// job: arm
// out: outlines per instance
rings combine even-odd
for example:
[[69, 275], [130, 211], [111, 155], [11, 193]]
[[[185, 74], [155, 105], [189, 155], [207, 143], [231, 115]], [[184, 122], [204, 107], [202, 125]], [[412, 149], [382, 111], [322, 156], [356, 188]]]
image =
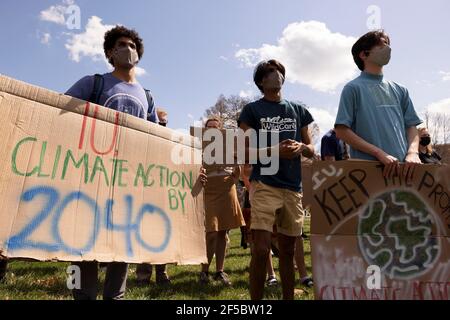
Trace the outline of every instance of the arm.
[[299, 142], [295, 140], [290, 139], [283, 141], [280, 145], [286, 143], [289, 148], [294, 151], [294, 157], [292, 158], [302, 155], [305, 157], [309, 158], [313, 158], [315, 154], [314, 151], [314, 147], [311, 143], [311, 136], [307, 126], [306, 126], [301, 129], [302, 142]]
[[411, 179], [413, 175], [416, 165], [421, 163], [418, 152], [419, 148], [419, 136], [417, 128], [413, 126], [408, 127], [406, 132], [409, 146], [407, 154], [405, 158], [405, 164], [403, 170], [403, 174], [407, 179]]
[[[311, 133], [309, 129], [309, 124], [311, 124], [314, 120], [312, 116], [306, 108], [300, 105], [296, 105], [297, 111], [297, 122], [300, 129], [300, 138], [301, 142], [294, 140], [290, 140], [292, 139], [287, 140], [289, 144], [288, 146], [293, 149], [295, 156], [293, 157], [298, 157], [301, 155], [308, 158], [312, 158], [315, 156], [315, 152], [314, 147], [312, 143]], [[285, 141], [281, 142], [284, 143]]]
[[200, 193], [205, 186], [207, 182], [206, 170], [202, 167], [201, 166], [199, 175], [191, 191], [192, 196], [195, 197]]
[[398, 173], [398, 164], [399, 160], [383, 151], [383, 150], [369, 143], [357, 135], [348, 127], [344, 125], [338, 124], [335, 127], [336, 134], [338, 138], [342, 140], [348, 144], [352, 147], [370, 155], [378, 159], [385, 167], [383, 171], [383, 177], [390, 177], [394, 173]]
[[418, 158], [419, 142], [419, 136], [417, 128], [414, 126], [410, 126], [412, 127], [407, 128], [407, 137], [409, 146], [407, 154], [405, 160], [406, 163], [420, 163], [420, 159]]
[[252, 168], [252, 166], [248, 164], [244, 164], [246, 165], [242, 165], [241, 170], [241, 177], [247, 190], [250, 190], [250, 182], [249, 178], [251, 174]]
[[285, 140], [280, 143], [280, 148], [286, 148], [290, 151], [293, 152], [294, 156], [287, 159], [292, 159], [301, 155], [307, 158], [313, 158], [315, 154], [314, 151], [314, 147], [311, 143], [311, 135], [307, 127], [302, 128], [300, 133], [302, 137], [303, 142], [299, 142], [291, 139]]
[[[292, 145], [291, 140], [286, 140], [281, 142], [276, 146], [268, 147], [264, 151], [268, 156], [272, 156], [272, 152], [278, 149], [278, 154], [279, 158], [292, 159], [296, 157], [299, 149]], [[246, 138], [245, 143], [245, 155], [246, 163], [249, 163], [249, 159], [257, 159], [258, 155], [258, 149], [250, 148], [248, 140]], [[246, 130], [253, 129], [249, 125], [244, 122], [240, 122], [239, 127], [245, 132]]]
[[[357, 107], [359, 103], [358, 92], [352, 85], [346, 85], [343, 89], [341, 95], [334, 128], [337, 138], [342, 140], [353, 148], [370, 155], [376, 158], [383, 163], [387, 165], [387, 154], [377, 147], [369, 143], [360, 137], [351, 129], [356, 121]], [[399, 162], [393, 157], [392, 157], [392, 160]]]
[[302, 155], [308, 158], [312, 158], [314, 155], [314, 146], [312, 145], [312, 141], [311, 134], [309, 128], [309, 126], [304, 126], [301, 130], [302, 143], [301, 144], [300, 151]]
[[[283, 141], [277, 145], [269, 147], [264, 150], [250, 147], [248, 139], [245, 139], [245, 162], [249, 164], [250, 159], [254, 160], [258, 159], [259, 151], [271, 158], [273, 152], [276, 152], [276, 157], [292, 159], [296, 156], [294, 148], [290, 144], [289, 142]], [[259, 120], [255, 118], [255, 117], [252, 111], [252, 107], [249, 103], [249, 105], [244, 106], [238, 121], [240, 129], [241, 129], [245, 132], [250, 129], [254, 130], [254, 128], [257, 124]]]
[[[402, 107], [405, 124], [406, 128], [406, 132], [408, 143], [408, 149], [407, 154], [404, 160], [405, 161], [404, 174], [411, 177], [414, 170], [415, 165], [421, 163], [419, 156], [418, 158], [419, 144], [419, 138], [418, 131], [416, 126], [423, 122], [418, 116], [415, 110], [407, 89], [402, 87], [403, 92]], [[410, 170], [409, 174], [405, 173]]]
[[347, 126], [339, 124], [335, 126], [336, 136], [354, 148], [370, 155], [380, 160], [379, 158], [384, 152], [379, 148], [367, 142], [356, 134]]

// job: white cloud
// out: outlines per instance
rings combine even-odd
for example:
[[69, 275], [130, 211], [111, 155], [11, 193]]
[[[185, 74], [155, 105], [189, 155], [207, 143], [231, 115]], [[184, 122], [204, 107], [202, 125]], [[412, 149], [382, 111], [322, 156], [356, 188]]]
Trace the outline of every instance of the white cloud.
[[425, 110], [429, 112], [430, 113], [439, 113], [446, 114], [450, 116], [450, 98], [446, 98], [448, 99], [445, 99], [432, 103], [425, 107]]
[[[79, 62], [84, 56], [94, 61], [103, 61], [107, 66], [110, 71], [112, 68], [105, 56], [103, 47], [104, 33], [114, 27], [113, 25], [102, 24], [102, 19], [96, 16], [92, 16], [88, 21], [86, 25], [85, 30], [83, 33], [74, 34], [74, 33], [69, 34], [69, 38], [65, 45], [66, 48], [69, 52], [69, 56], [72, 61]], [[142, 76], [147, 74], [146, 70], [140, 67], [136, 67], [136, 76]]]
[[44, 21], [52, 22], [58, 24], [64, 25], [65, 23], [65, 19], [64, 15], [65, 11], [66, 8], [62, 6], [58, 5], [56, 6], [52, 6], [47, 9], [40, 12], [40, 19]]
[[146, 70], [140, 67], [136, 67], [135, 70], [136, 76], [141, 77], [139, 76], [143, 76], [147, 74]]
[[228, 58], [222, 55], [218, 58], [224, 61], [228, 61]]
[[244, 98], [251, 98], [255, 96], [256, 95], [254, 91], [250, 89], [248, 90], [241, 90], [239, 93], [239, 97]]
[[65, 19], [64, 15], [68, 7], [74, 3], [74, 1], [72, 0], [64, 0], [62, 5], [55, 5], [41, 11], [39, 16], [41, 20], [50, 22], [63, 25], [65, 24]]
[[336, 113], [332, 113], [329, 111], [323, 108], [317, 107], [309, 107], [308, 110], [314, 118], [314, 122], [319, 126], [320, 131], [319, 138], [319, 143], [321, 138], [326, 132], [327, 132], [334, 127], [334, 125], [336, 117]]
[[317, 125], [319, 130], [316, 133], [314, 129], [313, 141], [312, 142], [316, 151], [320, 154], [321, 140], [324, 135], [331, 129], [334, 127], [335, 120], [337, 111], [333, 112], [321, 107], [309, 107], [308, 110], [311, 114], [313, 116], [314, 122], [309, 126], [310, 130], [313, 128], [313, 124]]
[[439, 74], [443, 75], [442, 76], [442, 81], [450, 81], [450, 72], [440, 71], [439, 70]]
[[244, 67], [252, 67], [256, 65], [262, 59], [261, 57], [263, 54], [260, 49], [240, 49], [240, 50], [236, 52], [235, 57], [242, 62]]
[[40, 38], [41, 43], [44, 44], [49, 44], [50, 40], [51, 40], [51, 36], [50, 33], [44, 33]]
[[115, 26], [111, 25], [105, 25], [102, 23], [102, 19], [96, 16], [92, 16], [88, 21], [86, 25], [86, 29], [84, 33], [75, 34], [71, 34], [71, 37], [67, 41], [65, 45], [66, 48], [69, 52], [70, 59], [76, 62], [79, 62], [82, 56], [90, 57], [93, 61], [106, 60], [103, 49], [104, 33]]
[[290, 24], [284, 29], [281, 37], [276, 45], [264, 44], [259, 48], [240, 49], [236, 52], [235, 57], [242, 62], [245, 67], [251, 67], [261, 60], [274, 58], [283, 63], [287, 69], [286, 76], [286, 80], [292, 83], [297, 83], [306, 85], [317, 91], [326, 92], [333, 92], [337, 86], [351, 79], [355, 76], [357, 68], [353, 61], [351, 54], [351, 47], [356, 40], [356, 38], [338, 33], [331, 32], [324, 23], [316, 21], [299, 22]]
[[432, 87], [436, 84], [435, 83], [429, 80], [423, 79], [425, 80], [416, 80], [415, 82], [416, 84], [425, 86]]

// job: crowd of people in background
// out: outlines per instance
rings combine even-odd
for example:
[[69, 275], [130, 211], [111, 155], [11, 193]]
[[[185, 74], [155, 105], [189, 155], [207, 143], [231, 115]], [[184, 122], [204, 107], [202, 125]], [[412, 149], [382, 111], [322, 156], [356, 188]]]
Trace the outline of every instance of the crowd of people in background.
[[[281, 123], [291, 123], [291, 126], [278, 130], [279, 139], [278, 150], [279, 168], [275, 174], [265, 175], [260, 170], [268, 165], [262, 163], [228, 166], [202, 166], [193, 193], [204, 192], [205, 214], [205, 235], [207, 263], [201, 265], [198, 280], [204, 286], [215, 280], [226, 286], [232, 286], [232, 276], [225, 273], [227, 247], [230, 230], [241, 229], [241, 247], [249, 250], [249, 287], [251, 299], [259, 300], [264, 297], [265, 286], [276, 286], [281, 283], [283, 299], [294, 299], [295, 267], [298, 271], [301, 285], [310, 289], [313, 285], [313, 277], [307, 273], [303, 241], [308, 237], [303, 231], [305, 209], [302, 204], [302, 182], [301, 164], [302, 158], [316, 158], [310, 127], [314, 119], [305, 106], [283, 98], [282, 89], [287, 72], [282, 63], [276, 60], [264, 60], [255, 67], [253, 77], [255, 84], [261, 92], [261, 98], [246, 105], [240, 114], [238, 125], [243, 130], [263, 130], [262, 123], [269, 120], [274, 128]], [[383, 67], [389, 63], [391, 50], [389, 37], [383, 30], [369, 32], [358, 39], [352, 48], [352, 56], [362, 74], [345, 85], [342, 91], [335, 124], [321, 139], [320, 159], [324, 161], [345, 161], [349, 159], [376, 160], [384, 165], [383, 175], [402, 174], [409, 178], [418, 163], [441, 164], [441, 158], [432, 147], [430, 134], [418, 116], [406, 88], [383, 77]], [[104, 45], [105, 56], [115, 69], [110, 73], [84, 77], [74, 84], [65, 94], [96, 103], [164, 126], [168, 125], [168, 113], [155, 107], [152, 95], [136, 81], [135, 69], [144, 52], [143, 41], [135, 31], [118, 25], [105, 34]], [[107, 269], [103, 292], [103, 299], [121, 299], [125, 297], [128, 263], [112, 262], [101, 265]], [[81, 288], [72, 290], [74, 299], [97, 299], [99, 264], [93, 260], [74, 263], [81, 269]], [[138, 285], [149, 285], [154, 268], [157, 284], [171, 286], [167, 265], [154, 265], [144, 263], [136, 266]], [[211, 117], [205, 121], [205, 128], [221, 129], [223, 124], [219, 117]], [[0, 279], [4, 277], [7, 269], [7, 260], [0, 260]], [[209, 269], [215, 256], [215, 271], [211, 276]], [[279, 258], [279, 268], [275, 271], [273, 257]], [[275, 146], [269, 144], [267, 152], [271, 153]], [[246, 145], [247, 155], [252, 146]]]

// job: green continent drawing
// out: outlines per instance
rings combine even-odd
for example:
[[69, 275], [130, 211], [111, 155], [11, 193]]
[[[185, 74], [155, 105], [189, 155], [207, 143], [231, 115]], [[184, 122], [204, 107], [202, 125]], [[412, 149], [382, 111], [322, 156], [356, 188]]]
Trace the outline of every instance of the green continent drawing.
[[364, 212], [360, 215], [358, 229], [359, 248], [369, 265], [377, 265], [386, 274], [393, 278], [405, 279], [416, 276], [425, 272], [431, 267], [438, 257], [439, 253], [439, 247], [438, 238], [431, 235], [436, 235], [434, 217], [425, 204], [417, 195], [409, 191], [401, 190], [393, 190], [382, 194], [370, 200]]

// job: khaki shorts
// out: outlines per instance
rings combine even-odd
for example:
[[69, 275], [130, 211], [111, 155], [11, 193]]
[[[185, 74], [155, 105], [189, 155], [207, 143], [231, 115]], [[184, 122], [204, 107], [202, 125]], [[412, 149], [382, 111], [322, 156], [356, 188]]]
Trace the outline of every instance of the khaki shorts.
[[303, 225], [304, 211], [302, 205], [302, 194], [285, 188], [279, 188], [270, 186], [259, 181], [252, 181], [251, 186], [250, 198], [251, 206], [251, 222], [250, 229], [259, 230], [273, 231], [273, 225], [276, 224], [277, 228], [277, 232], [288, 236], [292, 236], [296, 237], [301, 235]]

